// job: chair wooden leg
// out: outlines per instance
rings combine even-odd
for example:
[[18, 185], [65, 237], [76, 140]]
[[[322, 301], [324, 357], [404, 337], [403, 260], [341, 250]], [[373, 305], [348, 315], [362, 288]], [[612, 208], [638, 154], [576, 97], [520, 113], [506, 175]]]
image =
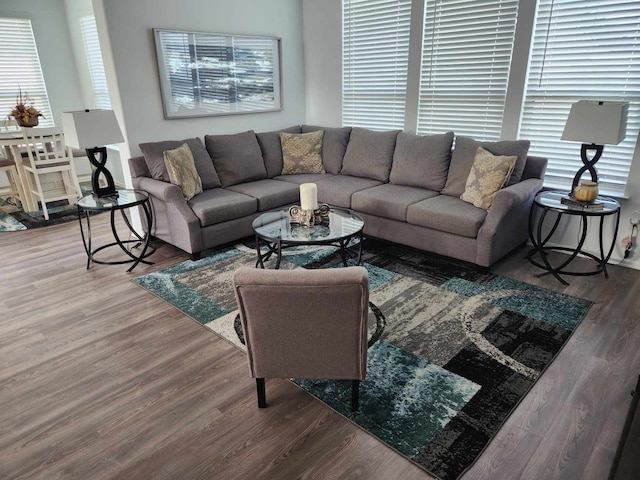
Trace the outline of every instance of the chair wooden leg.
[[360, 380], [352, 380], [351, 403], [351, 411], [355, 411], [354, 412], [359, 410], [359, 394]]
[[267, 406], [266, 401], [266, 396], [265, 379], [263, 378], [256, 378], [256, 382], [258, 402], [258, 407], [260, 408], [264, 408]]

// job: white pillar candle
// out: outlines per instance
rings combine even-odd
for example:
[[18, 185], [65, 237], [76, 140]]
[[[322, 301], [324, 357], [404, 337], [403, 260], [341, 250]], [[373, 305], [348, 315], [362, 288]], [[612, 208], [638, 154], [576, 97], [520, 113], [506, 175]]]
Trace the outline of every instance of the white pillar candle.
[[313, 183], [304, 183], [300, 185], [300, 196], [301, 208], [304, 210], [315, 210], [318, 208], [317, 197], [317, 185]]

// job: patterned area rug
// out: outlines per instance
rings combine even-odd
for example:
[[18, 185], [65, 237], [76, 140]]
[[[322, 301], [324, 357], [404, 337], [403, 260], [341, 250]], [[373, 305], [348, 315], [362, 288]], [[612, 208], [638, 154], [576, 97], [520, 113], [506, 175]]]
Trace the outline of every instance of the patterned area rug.
[[[564, 345], [589, 309], [591, 302], [491, 274], [481, 274], [472, 266], [450, 259], [392, 244], [366, 239], [363, 262], [370, 276], [370, 299], [386, 317], [387, 324], [381, 339], [368, 350], [367, 379], [362, 383], [360, 412], [349, 411], [350, 382], [298, 380], [294, 382], [434, 475], [445, 480], [454, 480], [470, 467], [495, 435], [503, 423]], [[237, 312], [231, 281], [231, 274], [242, 265], [255, 265], [255, 254], [251, 244], [238, 244], [195, 262], [188, 261], [133, 280], [230, 341], [242, 348], [234, 329]], [[281, 268], [332, 268], [341, 265], [339, 255], [331, 248], [298, 249], [287, 251]]]
[[42, 227], [64, 223], [71, 221], [77, 221], [78, 218], [76, 205], [70, 205], [66, 200], [47, 203], [48, 208], [49, 220], [45, 219], [42, 210], [31, 212], [27, 212], [5, 199], [0, 199], [0, 231], [16, 231]]

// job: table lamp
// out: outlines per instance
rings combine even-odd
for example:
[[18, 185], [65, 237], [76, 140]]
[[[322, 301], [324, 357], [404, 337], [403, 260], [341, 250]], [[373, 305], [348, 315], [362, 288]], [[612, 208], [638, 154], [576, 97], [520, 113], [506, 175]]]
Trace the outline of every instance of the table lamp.
[[[593, 182], [599, 182], [595, 165], [600, 158], [605, 144], [617, 145], [625, 138], [628, 107], [628, 103], [622, 102], [612, 102], [581, 100], [572, 105], [561, 139], [571, 141], [579, 141], [583, 142], [581, 149], [581, 157], [583, 165], [575, 175], [572, 185], [572, 193], [580, 181], [581, 176], [587, 171], [589, 171]], [[590, 151], [594, 156], [589, 156]]]
[[[112, 110], [87, 110], [80, 111], [62, 112], [62, 121], [66, 145], [76, 148], [85, 149], [90, 162], [95, 167], [92, 173], [91, 181], [94, 194], [99, 197], [116, 195], [117, 191], [111, 173], [106, 169], [107, 149], [104, 145], [122, 143], [124, 139], [118, 124], [115, 114]], [[106, 184], [105, 188], [100, 186], [100, 179], [102, 175]], [[100, 158], [95, 158], [98, 153]]]

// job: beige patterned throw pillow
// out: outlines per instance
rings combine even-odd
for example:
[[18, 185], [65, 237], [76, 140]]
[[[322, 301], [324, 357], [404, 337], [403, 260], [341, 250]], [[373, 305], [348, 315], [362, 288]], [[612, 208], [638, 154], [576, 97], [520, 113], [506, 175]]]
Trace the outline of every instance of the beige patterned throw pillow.
[[515, 165], [518, 156], [496, 156], [482, 147], [478, 147], [475, 157], [474, 162], [466, 182], [465, 190], [460, 198], [464, 201], [470, 203], [479, 208], [489, 209], [496, 193], [507, 184]]
[[163, 152], [164, 160], [171, 183], [177, 185], [181, 188], [184, 197], [187, 201], [196, 195], [203, 192], [201, 179], [196, 169], [193, 155], [189, 147], [186, 143], [175, 149], [171, 150], [167, 150]]
[[283, 162], [282, 175], [299, 174], [321, 174], [325, 173], [322, 161], [322, 147], [324, 132], [323, 130], [301, 134], [295, 134], [280, 132], [280, 136], [283, 155]]

